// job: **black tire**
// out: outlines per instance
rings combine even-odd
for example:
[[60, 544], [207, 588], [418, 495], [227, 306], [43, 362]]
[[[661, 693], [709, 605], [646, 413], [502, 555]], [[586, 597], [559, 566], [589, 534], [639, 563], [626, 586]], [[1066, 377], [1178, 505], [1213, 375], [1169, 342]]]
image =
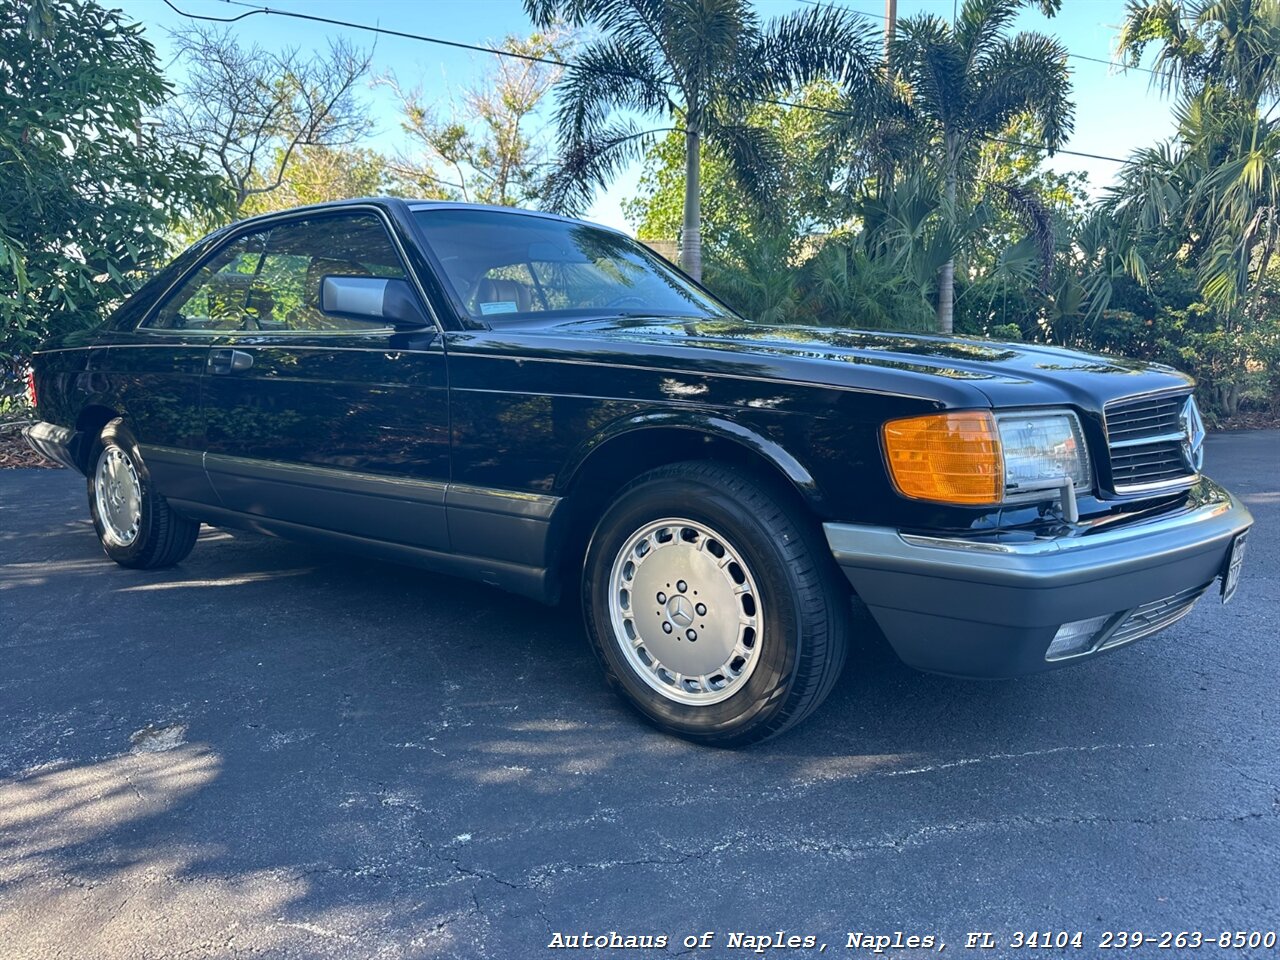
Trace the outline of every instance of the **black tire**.
[[[92, 522], [105, 553], [118, 564], [129, 568], [152, 569], [170, 566], [180, 562], [191, 552], [199, 533], [200, 523], [178, 515], [156, 490], [134, 437], [122, 420], [116, 419], [106, 425], [90, 451], [86, 466], [88, 497]], [[95, 487], [99, 463], [108, 451], [119, 451], [127, 458], [138, 478], [140, 511], [135, 535], [126, 543], [121, 543], [110, 534], [108, 525], [100, 514]]]
[[[609, 681], [645, 719], [666, 731], [694, 741], [717, 746], [740, 746], [781, 734], [815, 710], [831, 691], [847, 659], [850, 595], [813, 522], [791, 490], [746, 470], [703, 460], [662, 466], [641, 476], [624, 488], [598, 523], [588, 548], [583, 571], [582, 593], [587, 633]], [[611, 584], [615, 561], [645, 526], [670, 517], [686, 518], [719, 533], [749, 568], [762, 604], [760, 646], [753, 668], [733, 695], [714, 703], [681, 704], [656, 689], [624, 652], [611, 616], [614, 588]], [[638, 605], [632, 617], [641, 618]]]

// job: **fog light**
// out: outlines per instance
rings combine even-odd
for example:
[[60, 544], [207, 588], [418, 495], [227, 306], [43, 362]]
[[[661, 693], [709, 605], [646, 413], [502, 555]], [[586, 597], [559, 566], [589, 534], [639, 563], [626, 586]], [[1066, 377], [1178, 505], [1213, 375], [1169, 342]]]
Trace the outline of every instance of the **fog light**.
[[1109, 614], [1084, 620], [1075, 621], [1062, 625], [1056, 634], [1045, 655], [1045, 660], [1052, 661], [1078, 655], [1092, 648], [1094, 640], [1110, 618]]

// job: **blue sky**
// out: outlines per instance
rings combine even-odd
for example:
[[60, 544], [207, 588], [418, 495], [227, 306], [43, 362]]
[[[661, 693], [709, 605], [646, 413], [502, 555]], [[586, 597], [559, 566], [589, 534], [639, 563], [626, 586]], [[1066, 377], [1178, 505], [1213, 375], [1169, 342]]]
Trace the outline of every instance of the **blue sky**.
[[[324, 48], [329, 38], [345, 32], [362, 47], [375, 44], [374, 71], [393, 71], [405, 86], [421, 84], [428, 98], [438, 99], [442, 115], [448, 113], [449, 102], [491, 67], [491, 56], [271, 15], [254, 15], [230, 26], [244, 42], [256, 42], [267, 48]], [[1105, 64], [1071, 59], [1077, 120], [1069, 149], [1119, 157], [1172, 133], [1170, 104], [1149, 87], [1149, 75], [1142, 72], [1121, 73]], [[499, 42], [505, 34], [525, 35], [532, 30], [520, 0], [263, 0], [266, 6], [484, 45]], [[1018, 28], [1055, 34], [1075, 53], [1107, 60], [1111, 55], [1117, 25], [1123, 17], [1124, 0], [1064, 0], [1062, 13], [1049, 20], [1032, 7], [1022, 13]], [[166, 65], [171, 56], [167, 32], [185, 21], [159, 0], [114, 0], [131, 18], [142, 22]], [[361, 93], [376, 124], [375, 147], [394, 153], [401, 142], [393, 97], [385, 87], [371, 87]], [[630, 230], [619, 204], [634, 194], [639, 168], [632, 168], [599, 195], [588, 213], [588, 218]], [[1095, 192], [1107, 183], [1119, 165], [1112, 162], [1060, 155], [1049, 162], [1057, 170], [1085, 170]], [[175, 5], [190, 13], [228, 18], [245, 11], [220, 0], [174, 0]], [[925, 11], [951, 17], [954, 0], [899, 0], [899, 16]], [[756, 7], [765, 19], [801, 7], [799, 0], [756, 0]], [[876, 0], [832, 0], [839, 5], [874, 16], [883, 14], [883, 3]]]

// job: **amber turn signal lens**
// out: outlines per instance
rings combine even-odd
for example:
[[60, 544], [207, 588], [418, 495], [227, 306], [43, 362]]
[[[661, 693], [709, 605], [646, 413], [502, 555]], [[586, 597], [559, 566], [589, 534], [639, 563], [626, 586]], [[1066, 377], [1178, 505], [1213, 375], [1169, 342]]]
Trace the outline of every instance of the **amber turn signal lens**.
[[1004, 467], [999, 438], [991, 413], [974, 411], [946, 413], [889, 421], [882, 429], [884, 450], [891, 478], [900, 493], [914, 499], [969, 505], [997, 504], [1003, 499]]

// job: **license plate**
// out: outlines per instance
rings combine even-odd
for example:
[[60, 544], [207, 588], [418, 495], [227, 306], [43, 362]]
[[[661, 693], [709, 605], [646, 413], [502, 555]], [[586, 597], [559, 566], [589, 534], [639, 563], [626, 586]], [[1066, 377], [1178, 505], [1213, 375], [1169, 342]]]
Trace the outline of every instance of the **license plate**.
[[1229, 603], [1236, 593], [1246, 552], [1246, 541], [1248, 530], [1236, 536], [1233, 542], [1228, 555], [1222, 586], [1221, 597], [1223, 604]]

